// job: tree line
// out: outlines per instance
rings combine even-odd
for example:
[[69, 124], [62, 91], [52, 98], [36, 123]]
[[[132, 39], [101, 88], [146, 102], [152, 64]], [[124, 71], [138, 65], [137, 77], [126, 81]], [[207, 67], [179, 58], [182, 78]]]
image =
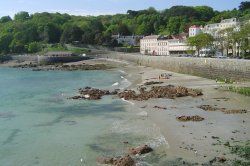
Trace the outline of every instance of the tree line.
[[245, 19], [250, 17], [250, 11], [249, 2], [246, 1], [241, 3], [238, 9], [223, 11], [217, 11], [208, 6], [176, 6], [160, 11], [155, 10], [153, 7], [143, 10], [136, 11], [132, 10], [128, 10], [126, 14], [105, 15], [95, 16], [73, 16], [68, 14], [52, 13], [47, 12], [30, 14], [28, 12], [22, 11], [15, 14], [14, 18], [7, 16], [0, 17], [0, 54], [19, 53], [32, 53], [41, 51], [46, 45], [59, 43], [80, 44], [87, 44], [111, 46], [115, 46], [117, 44], [115, 40], [111, 39], [113, 34], [130, 35], [142, 35], [159, 34], [163, 35], [176, 34], [183, 32], [188, 32], [188, 28], [193, 24], [200, 25], [204, 25], [208, 23], [213, 23], [220, 22], [222, 18], [225, 19], [235, 17]]

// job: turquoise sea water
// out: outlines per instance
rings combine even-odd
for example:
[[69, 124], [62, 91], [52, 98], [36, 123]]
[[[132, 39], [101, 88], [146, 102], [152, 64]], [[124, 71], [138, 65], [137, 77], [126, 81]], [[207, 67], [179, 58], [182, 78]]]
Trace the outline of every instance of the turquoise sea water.
[[[127, 151], [128, 147], [137, 146], [146, 143], [156, 147], [165, 143], [159, 132], [158, 128], [144, 117], [140, 116], [140, 112], [134, 110], [132, 105], [117, 98], [110, 96], [103, 97], [103, 99], [97, 101], [79, 100], [69, 100], [66, 98], [77, 94], [79, 88], [87, 86], [110, 90], [126, 86], [127, 82], [123, 78], [121, 73], [117, 71], [43, 71], [37, 72], [26, 69], [22, 69], [0, 68], [0, 166], [53, 166], [57, 165], [64, 166], [97, 165], [96, 158], [100, 156], [111, 156], [124, 155]], [[142, 165], [153, 164], [155, 157], [145, 157], [141, 159]], [[116, 86], [111, 86], [116, 82], [120, 83]], [[123, 144], [126, 140], [130, 144]]]

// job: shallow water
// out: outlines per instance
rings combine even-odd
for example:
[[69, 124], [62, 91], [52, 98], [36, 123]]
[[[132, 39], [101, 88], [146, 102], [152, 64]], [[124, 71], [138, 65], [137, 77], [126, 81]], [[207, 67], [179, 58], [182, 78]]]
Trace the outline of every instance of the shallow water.
[[[77, 100], [68, 100], [66, 98], [77, 94], [78, 88], [88, 86], [110, 90], [118, 88], [123, 88], [129, 84], [122, 75], [124, 74], [117, 71], [75, 71], [71, 72], [65, 71], [32, 71], [28, 69], [20, 69], [0, 68], [0, 155], [0, 166], [18, 166], [23, 165], [28, 166], [39, 165], [41, 166], [48, 165], [98, 165], [95, 161], [98, 156], [114, 156], [126, 154], [128, 148], [147, 143], [154, 147], [167, 147], [166, 140], [162, 136], [158, 127], [149, 121], [146, 117], [139, 114], [141, 110], [134, 110], [132, 105], [117, 98], [107, 96], [102, 99], [97, 101]], [[154, 164], [155, 157], [145, 156], [139, 159], [143, 165]], [[129, 142], [127, 145], [122, 142]]]

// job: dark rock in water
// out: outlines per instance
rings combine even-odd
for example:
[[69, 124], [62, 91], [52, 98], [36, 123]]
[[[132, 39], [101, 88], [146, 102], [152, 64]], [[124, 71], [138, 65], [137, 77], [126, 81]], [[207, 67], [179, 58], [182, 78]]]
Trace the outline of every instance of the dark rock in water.
[[145, 82], [144, 85], [151, 85], [158, 84], [162, 84], [164, 82], [151, 81], [149, 82]]
[[135, 162], [128, 154], [127, 156], [115, 158], [113, 164], [115, 166], [136, 166]]
[[153, 151], [153, 149], [147, 145], [144, 145], [140, 146], [136, 148], [130, 148], [129, 150], [129, 154], [135, 155], [139, 154], [143, 154], [148, 153], [152, 151]]
[[154, 106], [153, 108], [163, 109], [166, 110], [167, 108], [166, 107]]
[[97, 158], [96, 161], [97, 162], [101, 164], [113, 164], [114, 160], [113, 162], [113, 158], [107, 158], [99, 157], [101, 158]]
[[70, 97], [66, 99], [71, 99], [75, 100], [79, 99], [83, 99], [83, 97], [81, 96], [72, 96], [74, 97]]
[[190, 96], [194, 97], [197, 96], [202, 95], [202, 94], [201, 90], [196, 89], [192, 89], [183, 87], [180, 86], [176, 87], [172, 85], [169, 85], [165, 86], [154, 86], [148, 91], [144, 90], [146, 89], [144, 88], [139, 89], [139, 94], [132, 90], [126, 90], [120, 93], [118, 93], [118, 95], [120, 98], [124, 98], [126, 100], [139, 100], [137, 101], [147, 100], [151, 98], [172, 98], [179, 97]]
[[197, 115], [193, 116], [181, 116], [176, 118], [177, 120], [182, 121], [203, 121], [204, 119], [204, 118]]
[[102, 90], [89, 87], [84, 87], [86, 88], [80, 88], [79, 91], [80, 95], [67, 98], [70, 99], [80, 99], [95, 100], [101, 99], [102, 96], [107, 95], [114, 95], [118, 93], [118, 90], [113, 91], [111, 92], [107, 90]]
[[135, 166], [135, 162], [128, 154], [127, 156], [123, 156], [111, 158], [97, 158], [96, 161], [101, 164], [107, 164], [115, 166]]
[[41, 71], [43, 70], [39, 68], [36, 68], [32, 69], [32, 71]]
[[[113, 67], [108, 65], [102, 64], [86, 64], [66, 65], [68, 64], [60, 65], [57, 64], [53, 65], [46, 65], [42, 67], [42, 70], [64, 70], [68, 71], [83, 70], [104, 70], [112, 68]], [[29, 64], [24, 64], [13, 66], [15, 68], [36, 68], [41, 65], [31, 63]], [[39, 70], [34, 70], [37, 71], [41, 71]]]

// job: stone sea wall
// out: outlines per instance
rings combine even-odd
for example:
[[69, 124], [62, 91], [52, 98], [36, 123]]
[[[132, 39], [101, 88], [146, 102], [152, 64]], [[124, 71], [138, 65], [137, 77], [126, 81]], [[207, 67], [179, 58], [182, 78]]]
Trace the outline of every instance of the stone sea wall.
[[60, 63], [75, 62], [83, 60], [89, 59], [89, 57], [81, 56], [67, 56], [69, 57], [65, 56], [38, 56], [37, 60], [39, 64], [40, 63]]
[[113, 52], [112, 53], [101, 55], [103, 57], [129, 61], [135, 63], [139, 65], [148, 66], [156, 68], [163, 69], [171, 71], [185, 74], [189, 74], [203, 77], [207, 78], [223, 80], [234, 81], [250, 81], [250, 60], [227, 59], [207, 58], [201, 58], [179, 57], [155, 56], [150, 56], [138, 54], [121, 54]]
[[48, 64], [53, 63], [60, 63], [73, 62], [89, 59], [89, 57], [79, 56], [50, 56], [34, 55], [15, 55], [17, 56], [12, 56], [13, 61], [14, 60], [23, 61], [31, 61], [35, 62]]
[[30, 61], [37, 62], [37, 56], [35, 55], [12, 55], [12, 59], [14, 60], [21, 61]]

